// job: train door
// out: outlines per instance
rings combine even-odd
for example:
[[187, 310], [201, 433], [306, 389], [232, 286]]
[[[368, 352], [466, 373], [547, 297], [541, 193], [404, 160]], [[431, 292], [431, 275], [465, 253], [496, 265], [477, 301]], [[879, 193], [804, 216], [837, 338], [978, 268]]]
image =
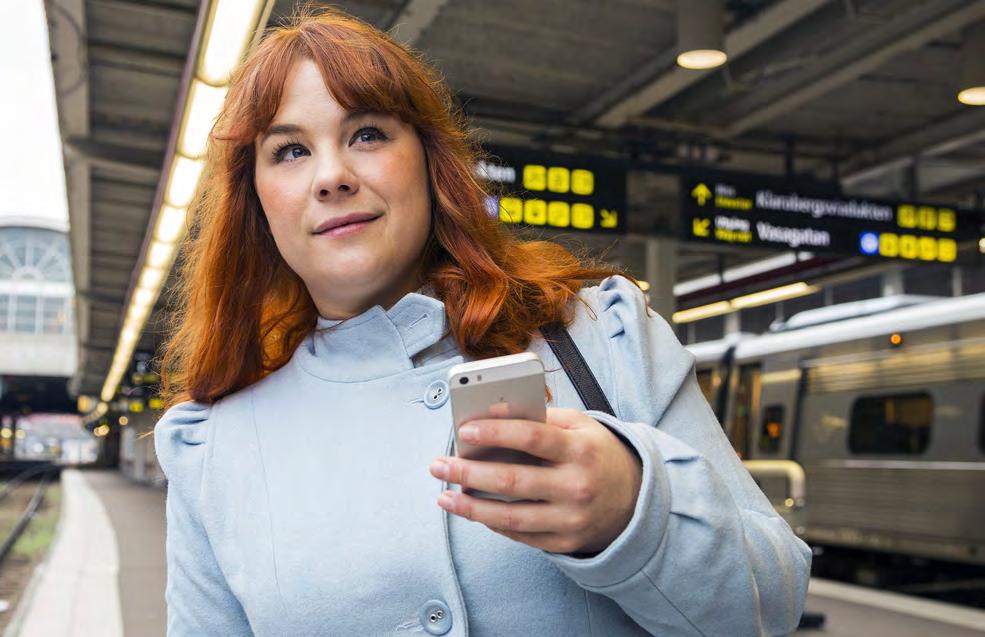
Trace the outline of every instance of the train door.
[[722, 365], [717, 365], [710, 367], [699, 367], [696, 371], [696, 377], [700, 390], [711, 407], [719, 421], [724, 424], [724, 420], [722, 410], [724, 402], [723, 399], [726, 392], [725, 386], [727, 377]]
[[727, 430], [729, 438], [739, 458], [746, 459], [750, 457], [750, 444], [752, 433], [758, 428], [760, 402], [762, 365], [758, 362], [739, 364], [734, 380], [733, 400], [729, 410], [728, 426]]
[[760, 379], [759, 419], [755, 431], [750, 432], [750, 458], [769, 459], [782, 459], [791, 457], [793, 432], [796, 417], [797, 399], [802, 373], [796, 359], [792, 357], [772, 358], [763, 361]]

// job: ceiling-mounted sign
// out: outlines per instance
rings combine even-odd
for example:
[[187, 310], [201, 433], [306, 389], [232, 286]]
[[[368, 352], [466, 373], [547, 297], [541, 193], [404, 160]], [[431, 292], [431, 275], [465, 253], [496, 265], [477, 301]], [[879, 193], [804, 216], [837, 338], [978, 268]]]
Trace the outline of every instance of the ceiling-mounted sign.
[[916, 202], [844, 197], [834, 187], [814, 182], [794, 184], [780, 178], [748, 174], [695, 171], [681, 175], [681, 194], [685, 237], [690, 240], [740, 246], [771, 247], [929, 262], [953, 263], [958, 258], [958, 243], [977, 239], [979, 230], [976, 213], [967, 210]]
[[490, 184], [491, 195], [487, 199], [487, 211], [506, 224], [605, 233], [624, 232], [626, 208], [626, 169], [620, 162], [596, 157], [535, 151], [520, 147], [486, 147], [491, 156], [476, 166], [476, 175]]

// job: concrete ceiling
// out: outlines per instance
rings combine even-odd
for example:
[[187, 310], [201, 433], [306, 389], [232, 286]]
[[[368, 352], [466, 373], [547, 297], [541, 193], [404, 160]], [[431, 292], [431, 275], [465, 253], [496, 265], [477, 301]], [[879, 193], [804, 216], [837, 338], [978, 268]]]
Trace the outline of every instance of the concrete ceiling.
[[[719, 168], [783, 173], [787, 166], [825, 178], [838, 175], [847, 189], [871, 195], [920, 194], [963, 204], [985, 187], [985, 109], [966, 108], [956, 101], [959, 30], [985, 18], [985, 1], [974, 0], [726, 0], [730, 64], [712, 72], [685, 71], [674, 66], [675, 4], [672, 0], [355, 0], [335, 3], [415, 47], [442, 71], [487, 141], [622, 157], [634, 167], [629, 179], [629, 236], [616, 242], [584, 238], [589, 248], [611, 247], [609, 256], [640, 273], [643, 236], [676, 232], [676, 168], [698, 157]], [[200, 9], [197, 0], [46, 0], [69, 190], [72, 248], [79, 301], [80, 371], [75, 390], [98, 394], [109, 366], [175, 121], [182, 78]], [[683, 243], [679, 249], [678, 278], [686, 279], [769, 253], [761, 251], [721, 251]], [[159, 312], [142, 338], [140, 349], [153, 349], [160, 337]], [[271, 24], [292, 15], [296, 0], [276, 0]]]

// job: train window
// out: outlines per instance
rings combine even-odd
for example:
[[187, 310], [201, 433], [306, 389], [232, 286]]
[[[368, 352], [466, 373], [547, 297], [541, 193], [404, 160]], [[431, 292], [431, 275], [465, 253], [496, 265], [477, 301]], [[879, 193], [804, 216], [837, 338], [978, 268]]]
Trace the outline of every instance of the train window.
[[732, 444], [740, 458], [748, 458], [749, 430], [753, 425], [752, 420], [753, 414], [758, 413], [758, 409], [760, 390], [761, 368], [759, 364], [742, 365], [739, 370], [739, 374], [736, 393], [735, 409], [730, 437]]
[[931, 396], [925, 393], [916, 393], [887, 396], [864, 397], [857, 400], [852, 407], [848, 441], [850, 452], [857, 454], [895, 454], [912, 455], [924, 452], [929, 443], [934, 408]]
[[769, 405], [763, 411], [763, 415], [761, 431], [759, 439], [759, 451], [767, 453], [775, 453], [779, 451], [784, 425], [784, 407], [781, 405]]
[[714, 391], [714, 383], [713, 370], [709, 369], [699, 370], [696, 373], [697, 382], [702, 393], [708, 402], [712, 404]]

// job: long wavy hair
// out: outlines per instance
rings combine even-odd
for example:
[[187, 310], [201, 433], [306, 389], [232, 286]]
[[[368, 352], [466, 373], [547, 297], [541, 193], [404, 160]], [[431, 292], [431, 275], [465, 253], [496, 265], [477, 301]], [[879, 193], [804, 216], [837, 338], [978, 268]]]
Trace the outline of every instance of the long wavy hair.
[[301, 14], [289, 24], [272, 29], [236, 72], [211, 137], [201, 194], [183, 253], [176, 290], [176, 309], [162, 364], [162, 394], [167, 405], [189, 399], [210, 403], [255, 382], [285, 364], [316, 324], [317, 310], [305, 286], [279, 254], [254, 187], [255, 139], [268, 128], [278, 109], [285, 82], [294, 64], [309, 59], [319, 67], [329, 91], [346, 110], [378, 112], [395, 116], [414, 127], [424, 146], [432, 203], [432, 232], [423, 250], [424, 276], [440, 300], [455, 299], [445, 304], [451, 333], [463, 352], [478, 358], [524, 351], [538, 327], [551, 322], [570, 320], [568, 305], [585, 282], [620, 273], [613, 267], [578, 257], [554, 242], [521, 240], [488, 215], [484, 190], [473, 174], [480, 152], [447, 86], [433, 68], [379, 30], [335, 9]]

